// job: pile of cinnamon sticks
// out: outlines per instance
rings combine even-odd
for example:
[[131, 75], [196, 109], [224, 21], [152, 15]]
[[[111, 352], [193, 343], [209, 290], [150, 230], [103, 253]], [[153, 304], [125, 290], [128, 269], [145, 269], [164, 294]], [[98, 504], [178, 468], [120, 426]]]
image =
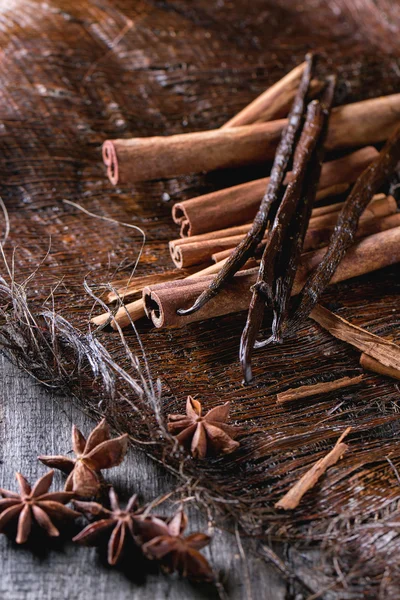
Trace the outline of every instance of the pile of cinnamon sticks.
[[[400, 218], [394, 198], [379, 192], [394, 171], [400, 158], [400, 94], [355, 103], [331, 109], [336, 82], [333, 76], [320, 83], [314, 76], [314, 57], [309, 57], [218, 130], [160, 137], [105, 141], [103, 156], [111, 182], [117, 184], [257, 163], [275, 159], [269, 176], [175, 204], [171, 215], [180, 228], [180, 237], [170, 242], [169, 251], [177, 270], [159, 275], [120, 281], [108, 296], [108, 302], [142, 296], [112, 312], [94, 318], [93, 323], [100, 325], [110, 323], [113, 328], [124, 327], [147, 315], [156, 327], [183, 326], [195, 321], [249, 309], [248, 320], [242, 337], [240, 355], [245, 381], [251, 380], [251, 356], [254, 348], [278, 341], [296, 330], [297, 325], [310, 315], [327, 285], [400, 262]], [[271, 333], [265, 340], [257, 340], [266, 306], [272, 310]], [[346, 150], [346, 155], [325, 162], [325, 153], [334, 149]], [[389, 139], [380, 152], [372, 145]], [[339, 203], [336, 197], [349, 191], [347, 199]], [[290, 297], [298, 294], [300, 298], [291, 304]]]

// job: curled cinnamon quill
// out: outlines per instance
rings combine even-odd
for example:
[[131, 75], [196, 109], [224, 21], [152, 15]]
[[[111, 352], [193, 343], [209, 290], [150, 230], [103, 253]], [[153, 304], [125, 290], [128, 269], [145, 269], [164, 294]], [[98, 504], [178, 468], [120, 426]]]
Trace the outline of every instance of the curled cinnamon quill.
[[316, 462], [284, 496], [275, 504], [275, 508], [286, 510], [291, 510], [296, 508], [299, 504], [304, 494], [316, 484], [318, 480], [325, 472], [329, 467], [333, 465], [341, 458], [348, 448], [347, 444], [343, 443], [343, 440], [351, 430], [349, 426], [340, 437], [331, 451], [324, 457]]

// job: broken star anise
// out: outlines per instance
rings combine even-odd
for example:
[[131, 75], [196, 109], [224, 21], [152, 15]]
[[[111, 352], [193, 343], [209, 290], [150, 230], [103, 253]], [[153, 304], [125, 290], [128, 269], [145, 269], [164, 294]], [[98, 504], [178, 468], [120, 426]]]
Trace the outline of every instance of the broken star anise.
[[51, 470], [36, 482], [33, 489], [20, 473], [16, 473], [16, 477], [20, 490], [20, 494], [0, 488], [0, 493], [3, 498], [0, 502], [0, 532], [3, 533], [5, 527], [14, 519], [18, 519], [16, 542], [21, 544], [26, 542], [30, 534], [33, 520], [37, 522], [39, 526], [43, 528], [50, 537], [59, 537], [59, 532], [53, 523], [51, 519], [61, 520], [67, 518], [78, 518], [79, 513], [65, 506], [74, 496], [73, 492], [48, 492], [52, 482], [54, 471]]
[[187, 518], [185, 513], [180, 509], [168, 524], [164, 523], [161, 527], [163, 531], [162, 533], [143, 545], [142, 550], [147, 558], [155, 560], [159, 560], [163, 569], [168, 572], [178, 571], [183, 576], [195, 581], [213, 581], [215, 577], [212, 569], [206, 558], [198, 551], [210, 543], [210, 537], [204, 533], [197, 532], [184, 537], [183, 533], [187, 526]]
[[59, 469], [68, 475], [65, 485], [65, 491], [74, 491], [76, 495], [83, 497], [91, 497], [96, 495], [101, 485], [101, 470], [111, 468], [120, 464], [125, 456], [127, 450], [128, 438], [127, 433], [111, 440], [109, 427], [104, 418], [92, 431], [87, 440], [74, 424], [72, 430], [72, 444], [76, 459], [65, 456], [38, 456], [39, 460], [50, 467]]
[[96, 502], [89, 502], [75, 501], [74, 504], [76, 508], [88, 517], [92, 516], [99, 519], [86, 526], [78, 535], [74, 537], [72, 541], [90, 545], [96, 545], [101, 542], [102, 534], [110, 533], [107, 558], [110, 565], [115, 565], [121, 558], [124, 546], [129, 535], [139, 546], [142, 541], [150, 539], [164, 531], [161, 527], [165, 525], [163, 521], [155, 516], [143, 516], [143, 509], [138, 509], [136, 494], [131, 497], [125, 509], [120, 508], [118, 498], [113, 488], [110, 488], [109, 493], [110, 505], [109, 509]]
[[186, 407], [186, 415], [180, 414], [172, 415], [168, 415], [168, 431], [177, 438], [180, 444], [190, 450], [193, 457], [203, 459], [208, 454], [227, 454], [233, 452], [240, 444], [233, 439], [238, 432], [238, 429], [226, 423], [229, 413], [229, 402], [213, 408], [203, 417], [201, 403], [188, 395]]

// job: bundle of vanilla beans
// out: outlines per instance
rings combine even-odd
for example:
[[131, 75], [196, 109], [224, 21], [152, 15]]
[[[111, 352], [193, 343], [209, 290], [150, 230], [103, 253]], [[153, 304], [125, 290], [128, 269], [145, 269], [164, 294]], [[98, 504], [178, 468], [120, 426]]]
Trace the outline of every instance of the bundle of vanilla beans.
[[[240, 345], [240, 358], [245, 381], [252, 380], [251, 358], [254, 348], [281, 341], [285, 336], [294, 333], [299, 323], [309, 316], [320, 322], [318, 301], [328, 284], [347, 279], [400, 262], [400, 215], [394, 198], [379, 192], [395, 170], [400, 158], [400, 93], [332, 108], [336, 79], [332, 75], [322, 82], [314, 79], [315, 59], [309, 54], [305, 61], [264, 93], [220, 129], [172, 136], [106, 141], [103, 146], [103, 156], [111, 183], [127, 183], [188, 173], [274, 161], [269, 176], [178, 203], [173, 208], [173, 219], [180, 227], [180, 238], [170, 242], [169, 247], [176, 271], [117, 282], [106, 300], [112, 302], [141, 294], [140, 298], [92, 320], [97, 325], [111, 324], [114, 328], [126, 326], [147, 315], [157, 327], [182, 326], [192, 322], [249, 309]], [[375, 361], [398, 377], [400, 349], [396, 345], [395, 358], [383, 360], [354, 343], [365, 353], [364, 363]], [[271, 310], [270, 332], [264, 339], [258, 340], [266, 306]], [[324, 162], [325, 152], [342, 151], [340, 158]], [[335, 195], [347, 193], [347, 200], [338, 203]], [[380, 152], [372, 145], [386, 142]], [[290, 297], [299, 295], [291, 304]]]

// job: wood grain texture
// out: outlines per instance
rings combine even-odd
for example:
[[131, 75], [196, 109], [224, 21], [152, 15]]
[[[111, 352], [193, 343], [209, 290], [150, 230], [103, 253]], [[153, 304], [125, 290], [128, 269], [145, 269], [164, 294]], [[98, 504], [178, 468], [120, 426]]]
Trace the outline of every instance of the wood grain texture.
[[[156, 181], [131, 187], [110, 187], [101, 164], [100, 144], [107, 138], [173, 134], [217, 128], [303, 59], [310, 46], [322, 53], [322, 72], [337, 64], [340, 78], [336, 100], [337, 104], [398, 92], [400, 15], [394, 3], [298, 0], [217, 2], [206, 0], [52, 0], [43, 2], [21, 0], [0, 6], [0, 35], [2, 88], [0, 152], [1, 194], [10, 215], [11, 234], [4, 250], [10, 259], [15, 247], [15, 273], [20, 282], [43, 262], [30, 283], [29, 292], [33, 307], [39, 311], [52, 288], [56, 288], [47, 303], [86, 334], [93, 304], [83, 289], [84, 278], [98, 292], [104, 282], [128, 276], [141, 248], [142, 235], [120, 226], [95, 220], [62, 202], [64, 198], [78, 202], [92, 212], [142, 227], [148, 239], [137, 271], [140, 275], [172, 267], [166, 241], [177, 236], [167, 200], [179, 201], [257, 177], [267, 177], [269, 169], [239, 170]], [[275, 405], [275, 393], [291, 387], [358, 373], [358, 353], [337, 341], [310, 322], [282, 346], [257, 352], [254, 359], [255, 386], [242, 388], [237, 359], [239, 336], [244, 324], [244, 314], [195, 324], [183, 330], [162, 331], [139, 328], [153, 374], [162, 376], [164, 413], [180, 412], [187, 394], [197, 395], [208, 408], [230, 399], [233, 420], [247, 427], [238, 456], [195, 469], [213, 493], [233, 499], [237, 517], [246, 530], [305, 543], [312, 538], [338, 554], [339, 573], [328, 555], [328, 572], [334, 573], [339, 591], [363, 595], [366, 588], [398, 599], [400, 575], [396, 564], [400, 543], [396, 528], [391, 527], [387, 538], [386, 517], [397, 510], [400, 495], [395, 468], [400, 468], [398, 390], [393, 380], [369, 374], [358, 390], [329, 395], [311, 411], [305, 406], [288, 411]], [[349, 320], [387, 338], [399, 339], [399, 283], [398, 268], [394, 267], [337, 285], [325, 294], [322, 302]], [[352, 450], [330, 470], [294, 515], [277, 518], [271, 507], [309, 465], [325, 453], [344, 426], [354, 427], [348, 441]], [[123, 416], [112, 403], [102, 407], [113, 424], [139, 437], [137, 423], [127, 409]], [[117, 334], [102, 331], [96, 334], [115, 359], [126, 365]], [[89, 384], [80, 391], [81, 405], [94, 414], [99, 412], [98, 392]], [[134, 332], [126, 336], [132, 350], [138, 349]], [[317, 570], [311, 576], [322, 583], [326, 573]], [[36, 356], [29, 356], [29, 370], [36, 370]], [[178, 466], [171, 454], [169, 467]]]

